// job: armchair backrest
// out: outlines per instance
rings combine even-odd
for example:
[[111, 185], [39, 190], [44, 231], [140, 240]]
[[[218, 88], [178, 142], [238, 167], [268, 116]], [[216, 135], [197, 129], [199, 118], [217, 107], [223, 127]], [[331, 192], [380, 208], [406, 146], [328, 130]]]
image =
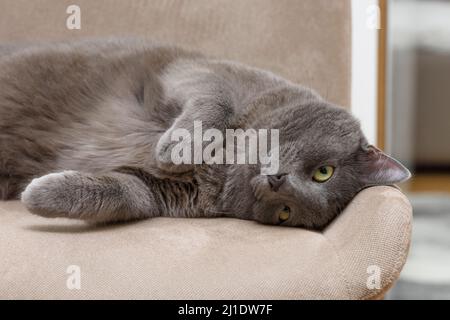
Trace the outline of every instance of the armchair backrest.
[[[351, 0], [151, 0], [79, 0], [75, 1], [59, 0], [0, 0], [0, 42], [32, 40], [68, 40], [85, 37], [128, 36], [126, 35], [145, 36], [161, 41], [179, 44], [191, 48], [197, 49], [217, 57], [235, 60], [258, 67], [268, 69], [298, 83], [312, 87], [327, 99], [344, 106], [350, 105], [351, 48]], [[81, 30], [72, 30], [66, 29], [67, 7], [72, 4], [77, 4], [81, 10]]]

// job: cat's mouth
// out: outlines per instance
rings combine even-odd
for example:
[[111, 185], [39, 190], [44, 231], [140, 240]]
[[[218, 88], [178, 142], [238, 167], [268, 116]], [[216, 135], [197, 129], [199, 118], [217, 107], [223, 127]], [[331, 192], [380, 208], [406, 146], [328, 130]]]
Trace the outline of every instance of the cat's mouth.
[[259, 200], [263, 200], [267, 195], [268, 194], [272, 192], [272, 188], [269, 182], [268, 176], [263, 175], [259, 175], [250, 180], [250, 184], [252, 188], [255, 197], [259, 202]]

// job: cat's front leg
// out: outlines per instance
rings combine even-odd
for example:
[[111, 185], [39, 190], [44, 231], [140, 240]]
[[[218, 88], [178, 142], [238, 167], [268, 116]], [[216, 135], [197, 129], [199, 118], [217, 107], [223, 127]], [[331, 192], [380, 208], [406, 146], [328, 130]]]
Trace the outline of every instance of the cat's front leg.
[[[219, 134], [223, 136], [226, 128], [230, 125], [234, 116], [233, 108], [230, 104], [221, 103], [214, 98], [204, 101], [187, 103], [183, 112], [175, 121], [171, 127], [161, 136], [156, 147], [156, 159], [159, 168], [168, 171], [180, 173], [192, 170], [194, 164], [202, 164], [204, 147], [208, 145], [213, 149], [223, 148], [223, 140], [215, 139], [210, 139], [213, 141], [204, 141], [204, 132], [215, 130], [214, 136]], [[189, 145], [189, 157], [184, 156], [185, 150], [183, 143]], [[177, 163], [174, 158], [174, 151], [176, 156], [183, 159], [183, 163]], [[183, 155], [180, 156], [179, 149], [183, 149]], [[199, 154], [202, 158], [197, 158]], [[187, 157], [188, 161], [184, 161]]]
[[74, 171], [62, 171], [64, 172], [53, 173], [34, 179], [26, 188], [21, 197], [22, 201], [30, 212], [45, 217], [62, 217], [85, 220], [95, 222], [103, 222], [124, 221], [149, 217], [155, 215], [154, 200], [146, 185], [137, 177], [121, 173], [115, 172], [100, 176]]

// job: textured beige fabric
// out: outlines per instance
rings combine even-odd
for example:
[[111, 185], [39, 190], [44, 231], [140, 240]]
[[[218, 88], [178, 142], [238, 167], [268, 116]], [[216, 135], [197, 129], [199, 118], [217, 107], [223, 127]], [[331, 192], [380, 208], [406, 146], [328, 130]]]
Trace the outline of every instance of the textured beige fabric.
[[[271, 70], [295, 82], [310, 86], [332, 101], [344, 106], [349, 106], [350, 88], [351, 20], [350, 15], [350, 0], [150, 0], [76, 0], [0, 0], [0, 41], [73, 39], [90, 36], [117, 36], [122, 35], [145, 36], [165, 42], [172, 42], [188, 47], [200, 50], [214, 56], [236, 60], [259, 67]], [[81, 30], [67, 30], [66, 25], [66, 8], [73, 3], [81, 7]]]
[[[252, 222], [229, 219], [181, 219], [159, 218], [134, 223], [100, 228], [91, 228], [81, 223], [63, 219], [49, 220], [28, 214], [18, 202], [0, 203], [0, 298], [66, 298], [70, 299], [93, 298], [132, 298], [211, 299], [215, 298], [242, 299], [368, 298], [376, 296], [391, 284], [397, 278], [406, 258], [411, 228], [411, 206], [399, 190], [389, 187], [369, 188], [359, 194], [341, 216], [323, 234], [294, 228], [265, 226]], [[78, 265], [81, 269], [81, 290], [68, 290], [66, 269], [71, 265]], [[381, 289], [369, 290], [366, 285], [368, 277], [367, 268], [373, 264], [381, 268]]]

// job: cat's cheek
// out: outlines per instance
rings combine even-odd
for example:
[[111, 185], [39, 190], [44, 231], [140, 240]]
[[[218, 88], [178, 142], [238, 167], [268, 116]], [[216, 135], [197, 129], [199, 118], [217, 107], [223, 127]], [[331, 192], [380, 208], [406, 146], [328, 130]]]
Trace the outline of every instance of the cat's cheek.
[[264, 224], [274, 225], [278, 224], [279, 221], [274, 212], [275, 209], [268, 205], [267, 205], [260, 201], [259, 201], [253, 205], [253, 215], [252, 220], [254, 220]]

